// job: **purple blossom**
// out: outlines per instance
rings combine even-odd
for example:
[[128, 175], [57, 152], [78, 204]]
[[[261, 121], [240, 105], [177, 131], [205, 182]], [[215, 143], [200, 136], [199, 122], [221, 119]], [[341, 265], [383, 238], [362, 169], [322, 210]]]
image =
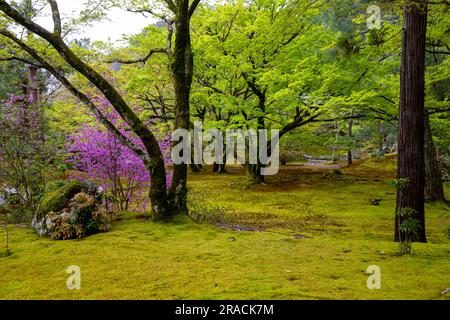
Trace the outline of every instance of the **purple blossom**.
[[[91, 179], [95, 180], [106, 190], [108, 194], [113, 196], [118, 210], [127, 210], [130, 202], [140, 202], [135, 209], [144, 211], [148, 205], [148, 199], [144, 187], [149, 184], [151, 178], [143, 162], [134, 152], [124, 145], [111, 133], [101, 126], [98, 120], [93, 124], [85, 124], [79, 127], [77, 132], [67, 137], [67, 143], [68, 157], [66, 161], [74, 165]], [[141, 141], [132, 131], [106, 99], [95, 95], [92, 99], [96, 104], [99, 110], [125, 136], [138, 148], [145, 150]], [[154, 132], [159, 141], [164, 157], [167, 175], [166, 180], [168, 186], [170, 185], [172, 173], [169, 167], [171, 163], [170, 155], [171, 145], [171, 135], [158, 132]], [[81, 178], [81, 175], [74, 174], [73, 178]]]

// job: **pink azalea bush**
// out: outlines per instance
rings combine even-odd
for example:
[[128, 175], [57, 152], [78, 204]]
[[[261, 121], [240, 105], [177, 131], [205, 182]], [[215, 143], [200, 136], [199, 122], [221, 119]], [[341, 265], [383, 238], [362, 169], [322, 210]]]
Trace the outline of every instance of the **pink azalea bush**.
[[[109, 204], [113, 204], [116, 210], [128, 210], [131, 203], [135, 205], [134, 210], [144, 211], [148, 205], [147, 187], [151, 178], [141, 159], [132, 151], [124, 145], [111, 133], [104, 128], [97, 119], [94, 123], [82, 125], [75, 133], [68, 136], [66, 147], [68, 151], [67, 162], [72, 164], [89, 178], [99, 183], [109, 197]], [[124, 135], [138, 147], [145, 151], [142, 143], [138, 137], [134, 135], [119, 115], [104, 98], [96, 97], [95, 100], [100, 110], [120, 131]], [[171, 139], [169, 134], [154, 132], [160, 142], [160, 146], [163, 152], [167, 173], [167, 186], [171, 180], [171, 172], [168, 166], [171, 162], [170, 156], [171, 144]], [[74, 173], [73, 177], [80, 179], [82, 175]]]

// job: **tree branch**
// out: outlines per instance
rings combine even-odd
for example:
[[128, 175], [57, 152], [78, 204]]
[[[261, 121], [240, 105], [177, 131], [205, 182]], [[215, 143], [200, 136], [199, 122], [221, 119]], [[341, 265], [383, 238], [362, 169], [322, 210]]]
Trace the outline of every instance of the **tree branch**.
[[176, 16], [178, 13], [178, 9], [174, 2], [171, 0], [164, 0], [164, 1], [167, 5], [170, 11], [172, 11]]
[[[41, 67], [46, 69], [49, 72], [65, 87], [91, 110], [102, 124], [118, 139], [138, 156], [147, 165], [149, 164], [150, 160], [147, 154], [142, 150], [136, 146], [125, 136], [102, 114], [91, 100], [84, 94], [77, 89], [72, 84], [61, 72], [57, 70], [41, 57], [36, 50], [30, 47], [10, 32], [9, 31], [0, 29], [0, 34], [8, 38], [14, 42], [23, 50], [40, 63]], [[24, 60], [22, 61], [28, 63]]]
[[155, 136], [150, 130], [130, 107], [114, 86], [109, 83], [104, 77], [90, 66], [81, 60], [67, 45], [59, 36], [54, 34], [37, 24], [25, 18], [14, 8], [5, 1], [0, 0], [0, 9], [9, 17], [32, 32], [46, 40], [72, 68], [76, 70], [98, 88], [122, 118], [130, 127], [130, 128], [142, 141], [149, 156], [151, 161], [147, 163], [151, 172], [155, 173], [154, 170], [162, 164], [163, 158], [158, 141]]
[[197, 8], [199, 4], [202, 1], [200, 0], [194, 0], [189, 9], [188, 15], [190, 16], [188, 17], [192, 17], [192, 16]]
[[167, 53], [167, 50], [163, 48], [155, 48], [157, 49], [152, 49], [145, 57], [137, 59], [131, 60], [123, 60], [119, 59], [109, 60], [105, 62], [107, 63], [112, 63], [131, 64], [140, 63], [144, 64], [156, 53]]
[[54, 26], [54, 34], [58, 35], [60, 36], [62, 31], [61, 20], [60, 14], [57, 2], [56, 0], [47, 0], [50, 5], [52, 13], [52, 15]]
[[0, 58], [0, 62], [14, 61], [18, 61], [26, 64], [29, 65], [33, 66], [37, 68], [43, 68], [43, 66], [35, 63], [23, 58], [17, 57], [10, 57], [6, 58]]
[[450, 55], [450, 51], [435, 51], [426, 49], [425, 51], [429, 53], [436, 54]]
[[427, 108], [426, 110], [429, 116], [430, 115], [440, 113], [450, 112], [450, 108]]

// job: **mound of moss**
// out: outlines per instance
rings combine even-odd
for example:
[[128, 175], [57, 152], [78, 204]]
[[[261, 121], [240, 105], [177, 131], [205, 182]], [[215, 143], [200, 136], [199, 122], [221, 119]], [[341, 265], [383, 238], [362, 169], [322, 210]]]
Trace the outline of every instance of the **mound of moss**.
[[52, 192], [46, 193], [42, 198], [35, 215], [35, 218], [39, 220], [46, 216], [49, 212], [56, 212], [60, 211], [67, 206], [70, 200], [77, 194], [84, 191], [87, 191], [89, 187], [86, 183], [78, 180], [71, 180], [70, 182], [56, 190]]
[[55, 190], [47, 193], [43, 196], [32, 220], [32, 226], [40, 236], [47, 235], [55, 239], [65, 239], [80, 238], [87, 235], [102, 231], [106, 231], [108, 227], [107, 216], [107, 212], [101, 208], [101, 193], [96, 185], [90, 183], [77, 180], [72, 180]]

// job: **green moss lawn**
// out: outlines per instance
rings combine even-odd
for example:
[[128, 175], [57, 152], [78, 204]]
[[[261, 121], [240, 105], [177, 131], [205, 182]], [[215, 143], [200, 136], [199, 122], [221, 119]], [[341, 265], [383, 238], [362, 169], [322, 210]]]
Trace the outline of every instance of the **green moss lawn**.
[[[390, 184], [395, 172], [395, 163], [388, 157], [381, 161], [371, 160], [339, 172], [293, 167], [283, 168], [279, 176], [271, 177], [266, 185], [250, 185], [241, 168], [232, 168], [230, 174], [222, 175], [205, 172], [191, 177], [191, 209], [196, 219], [209, 220], [199, 224], [186, 217], [179, 217], [170, 223], [154, 223], [137, 214], [129, 212], [116, 215], [111, 232], [94, 235], [79, 241], [55, 241], [38, 237], [31, 229], [20, 226], [10, 227], [10, 248], [13, 255], [5, 257], [5, 228], [0, 228], [0, 299], [449, 299], [450, 295], [442, 296], [441, 292], [450, 287], [450, 241], [447, 234], [450, 223], [449, 207], [441, 203], [426, 203], [428, 244], [413, 244], [412, 255], [396, 256], [397, 245], [393, 241], [393, 221], [395, 202], [395, 190]], [[67, 268], [70, 264], [81, 267], [81, 290], [69, 291], [66, 286]], [[381, 290], [369, 290], [366, 285], [367, 277], [366, 270], [371, 264], [381, 267]], [[382, 199], [379, 206], [371, 206], [370, 199]], [[445, 190], [450, 198], [450, 188]]]

